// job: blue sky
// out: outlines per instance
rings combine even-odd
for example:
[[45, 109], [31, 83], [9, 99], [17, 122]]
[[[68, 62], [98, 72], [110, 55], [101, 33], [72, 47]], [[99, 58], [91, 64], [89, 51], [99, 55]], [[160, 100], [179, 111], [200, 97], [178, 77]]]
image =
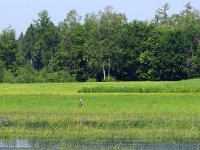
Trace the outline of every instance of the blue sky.
[[[151, 20], [154, 15], [156, 9], [163, 6], [167, 1], [171, 7], [169, 11], [169, 14], [175, 13], [179, 13], [183, 9], [183, 5], [190, 1], [188, 0], [131, 0], [0, 0], [0, 33], [4, 29], [10, 26], [16, 30], [18, 36], [21, 31], [25, 32], [28, 27], [32, 22], [38, 18], [38, 13], [42, 10], [46, 9], [49, 13], [53, 22], [57, 25], [59, 21], [63, 21], [66, 16], [67, 12], [72, 9], [76, 9], [80, 16], [84, 16], [88, 12], [93, 12], [91, 11], [97, 12], [104, 9], [108, 5], [113, 6], [117, 12], [125, 13], [129, 21], [134, 19], [143, 20]], [[200, 0], [190, 0], [191, 4], [196, 8], [200, 10]]]

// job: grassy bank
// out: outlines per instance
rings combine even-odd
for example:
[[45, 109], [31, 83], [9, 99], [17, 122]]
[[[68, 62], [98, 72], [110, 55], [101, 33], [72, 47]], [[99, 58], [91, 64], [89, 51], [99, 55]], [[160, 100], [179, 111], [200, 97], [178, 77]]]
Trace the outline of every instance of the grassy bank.
[[[106, 83], [74, 83], [52, 84], [0, 84], [0, 138], [27, 138], [31, 139], [38, 138], [51, 140], [56, 139], [68, 141], [85, 142], [114, 141], [122, 140], [154, 142], [200, 142], [200, 94], [196, 92], [184, 93], [176, 92], [171, 93], [167, 92], [157, 93], [125, 93], [121, 92], [117, 93], [78, 93], [76, 92], [86, 87], [90, 88], [99, 86], [104, 88], [113, 87], [126, 87], [131, 88], [143, 86], [145, 89], [154, 86], [158, 87], [168, 86], [175, 87], [198, 88], [200, 85], [200, 80], [193, 80], [174, 82], [128, 82]], [[79, 95], [83, 95], [84, 100], [84, 104], [82, 108], [78, 107]]]

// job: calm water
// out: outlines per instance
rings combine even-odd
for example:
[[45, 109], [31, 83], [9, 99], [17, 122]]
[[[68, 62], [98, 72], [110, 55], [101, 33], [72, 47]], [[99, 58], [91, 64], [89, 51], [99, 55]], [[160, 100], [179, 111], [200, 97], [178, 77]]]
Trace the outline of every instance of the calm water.
[[13, 141], [0, 141], [0, 149], [62, 149], [73, 149], [92, 150], [96, 150], [100, 149], [100, 150], [104, 149], [109, 150], [107, 149], [112, 149], [131, 150], [200, 150], [200, 144], [163, 144], [143, 143], [126, 143], [106, 144], [79, 144], [81, 145], [70, 144], [55, 142], [50, 143], [48, 142], [36, 141], [20, 140], [17, 140]]

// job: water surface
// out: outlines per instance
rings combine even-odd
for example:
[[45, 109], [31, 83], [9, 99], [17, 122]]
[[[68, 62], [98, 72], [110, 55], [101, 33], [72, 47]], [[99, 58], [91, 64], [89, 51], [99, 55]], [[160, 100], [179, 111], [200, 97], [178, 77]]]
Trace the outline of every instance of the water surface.
[[109, 143], [89, 144], [73, 144], [61, 142], [53, 142], [37, 141], [21, 140], [3, 141], [4, 140], [0, 141], [0, 149], [62, 149], [60, 148], [67, 149], [80, 149], [85, 150], [89, 149], [94, 150], [98, 150], [106, 149], [104, 150], [112, 149], [131, 150], [200, 150], [200, 144], [191, 143], [189, 144], [172, 144], [158, 143], [160, 144], [154, 143], [132, 143], [128, 142], [118, 143]]

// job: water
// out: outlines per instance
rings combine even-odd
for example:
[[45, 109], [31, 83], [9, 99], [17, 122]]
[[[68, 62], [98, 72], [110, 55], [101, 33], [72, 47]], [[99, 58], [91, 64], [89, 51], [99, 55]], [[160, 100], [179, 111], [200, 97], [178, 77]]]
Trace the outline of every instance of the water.
[[167, 144], [143, 143], [115, 143], [93, 144], [80, 144], [78, 145], [66, 143], [52, 142], [37, 141], [21, 140], [14, 140], [12, 141], [0, 141], [0, 149], [45, 149], [69, 149], [94, 150], [100, 150], [104, 149], [106, 150], [111, 149], [130, 150], [200, 150], [200, 144]]

